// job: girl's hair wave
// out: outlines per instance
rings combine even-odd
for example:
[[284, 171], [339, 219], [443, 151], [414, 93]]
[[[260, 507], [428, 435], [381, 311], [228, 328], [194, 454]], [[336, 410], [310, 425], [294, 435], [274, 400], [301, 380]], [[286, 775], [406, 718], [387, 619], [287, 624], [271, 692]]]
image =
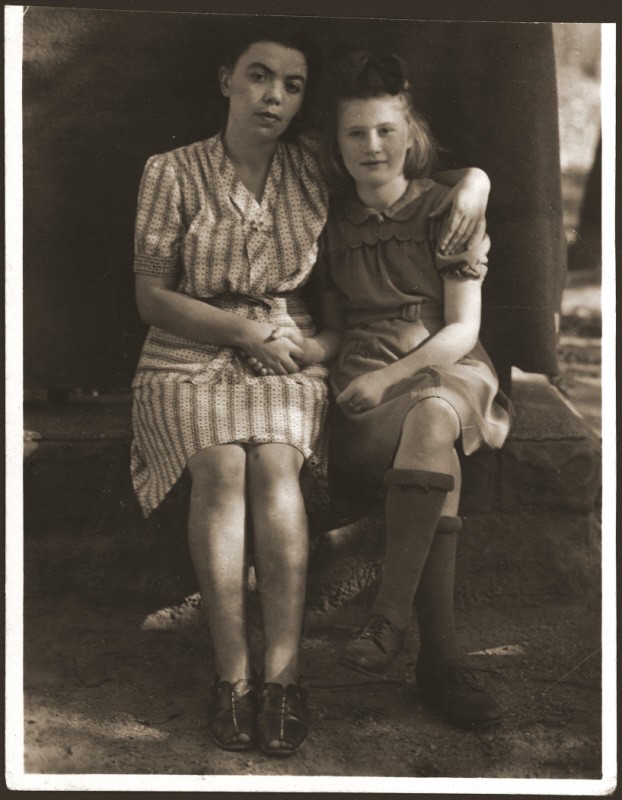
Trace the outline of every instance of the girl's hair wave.
[[326, 91], [327, 108], [325, 117], [326, 123], [320, 155], [320, 162], [331, 191], [335, 193], [345, 190], [353, 182], [344, 165], [337, 142], [338, 115], [341, 104], [351, 99], [367, 99], [387, 96], [400, 98], [413, 140], [413, 145], [407, 152], [404, 167], [404, 174], [407, 179], [428, 177], [436, 162], [438, 146], [425, 119], [415, 108], [407, 72], [407, 63], [397, 55], [377, 54], [359, 47], [339, 47], [330, 57], [328, 70], [330, 81]]

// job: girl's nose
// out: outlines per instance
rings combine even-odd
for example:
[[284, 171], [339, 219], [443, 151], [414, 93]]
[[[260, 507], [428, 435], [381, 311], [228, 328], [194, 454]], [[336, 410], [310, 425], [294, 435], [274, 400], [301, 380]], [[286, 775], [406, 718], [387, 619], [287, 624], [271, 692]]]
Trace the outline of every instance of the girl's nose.
[[378, 151], [379, 147], [379, 137], [375, 131], [370, 131], [368, 135], [366, 144], [369, 152], [374, 153]]

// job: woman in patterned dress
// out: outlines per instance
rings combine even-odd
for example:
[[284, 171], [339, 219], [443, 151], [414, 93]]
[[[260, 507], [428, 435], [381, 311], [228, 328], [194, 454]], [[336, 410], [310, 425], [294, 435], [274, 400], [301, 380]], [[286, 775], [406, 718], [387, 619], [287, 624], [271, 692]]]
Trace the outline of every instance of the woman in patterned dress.
[[[268, 755], [290, 755], [304, 743], [309, 723], [305, 692], [299, 685], [299, 652], [308, 550], [307, 520], [300, 485], [301, 468], [317, 472], [325, 463], [325, 422], [328, 402], [327, 363], [338, 350], [338, 334], [330, 326], [330, 309], [325, 309], [326, 327], [318, 334], [299, 292], [315, 263], [318, 239], [327, 215], [327, 194], [310, 137], [292, 137], [313, 72], [313, 52], [302, 36], [255, 29], [239, 36], [219, 74], [221, 91], [230, 102], [225, 130], [212, 138], [148, 159], [139, 196], [135, 243], [136, 296], [141, 319], [150, 326], [134, 381], [132, 472], [135, 489], [145, 516], [158, 506], [187, 465], [192, 481], [189, 524], [190, 549], [214, 645], [216, 669], [208, 712], [208, 730], [219, 746], [232, 750], [246, 750], [258, 743]], [[263, 684], [257, 685], [250, 662], [245, 614], [247, 530], [251, 531], [264, 628]], [[453, 222], [466, 218], [459, 208], [482, 195], [481, 187], [468, 183], [469, 174], [454, 196]], [[282, 328], [296, 328], [304, 335], [298, 344], [280, 334]], [[455, 244], [474, 230], [472, 226], [459, 230]], [[470, 223], [481, 217], [481, 204]]]

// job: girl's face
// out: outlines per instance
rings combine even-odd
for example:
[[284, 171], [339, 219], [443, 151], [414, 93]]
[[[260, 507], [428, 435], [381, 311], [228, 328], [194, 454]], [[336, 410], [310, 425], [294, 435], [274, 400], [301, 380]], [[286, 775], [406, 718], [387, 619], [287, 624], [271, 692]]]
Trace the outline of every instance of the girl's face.
[[358, 186], [373, 189], [395, 182], [404, 181], [404, 163], [408, 149], [413, 145], [413, 140], [400, 97], [387, 96], [366, 99], [347, 99], [340, 104], [338, 116], [337, 137], [340, 152], [347, 170]]
[[270, 41], [253, 43], [240, 57], [233, 68], [221, 67], [219, 75], [222, 94], [230, 99], [227, 126], [245, 134], [257, 135], [263, 139], [274, 140], [282, 135], [302, 105], [308, 70], [305, 57], [301, 52]]

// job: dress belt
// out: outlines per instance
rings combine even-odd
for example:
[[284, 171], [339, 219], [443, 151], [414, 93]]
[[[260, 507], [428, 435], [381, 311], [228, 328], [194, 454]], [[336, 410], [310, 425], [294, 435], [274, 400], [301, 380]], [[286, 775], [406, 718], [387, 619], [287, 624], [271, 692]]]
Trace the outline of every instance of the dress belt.
[[247, 295], [242, 293], [224, 292], [216, 296], [199, 298], [204, 302], [218, 308], [234, 304], [245, 303], [252, 306], [263, 306], [270, 310], [276, 309], [276, 301], [280, 298], [295, 298], [300, 297], [299, 292], [293, 291], [292, 292], [274, 293], [268, 293], [259, 297]]
[[443, 319], [444, 310], [442, 305], [432, 302], [403, 304], [392, 308], [368, 309], [358, 309], [347, 313], [347, 327], [369, 322], [396, 319], [412, 322], [422, 319]]

